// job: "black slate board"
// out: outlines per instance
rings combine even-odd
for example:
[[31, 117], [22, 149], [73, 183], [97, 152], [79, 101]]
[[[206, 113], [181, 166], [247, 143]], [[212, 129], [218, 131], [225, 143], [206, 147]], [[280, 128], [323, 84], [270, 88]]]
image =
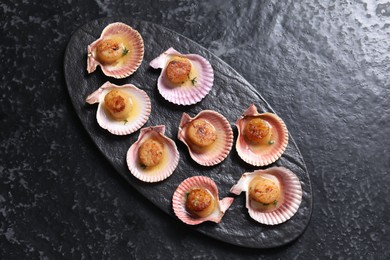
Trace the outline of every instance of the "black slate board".
[[[238, 156], [234, 146], [226, 159], [218, 165], [211, 167], [200, 166], [191, 159], [186, 148], [177, 138], [178, 125], [184, 111], [192, 116], [205, 109], [212, 109], [224, 115], [232, 125], [235, 141], [237, 137], [237, 130], [234, 123], [250, 104], [254, 103], [258, 108], [259, 112], [274, 111], [255, 89], [241, 76], [227, 64], [201, 46], [185, 37], [165, 28], [148, 22], [124, 18], [105, 18], [92, 21], [78, 29], [71, 38], [66, 50], [64, 60], [64, 70], [67, 87], [74, 107], [85, 128], [97, 146], [121, 176], [131, 185], [163, 211], [175, 218], [171, 205], [171, 198], [177, 186], [185, 179], [191, 176], [198, 175], [208, 176], [214, 180], [219, 188], [220, 198], [233, 195], [229, 194], [230, 189], [238, 180], [243, 172], [256, 170], [256, 168], [244, 163]], [[145, 127], [162, 124], [166, 125], [166, 135], [176, 141], [180, 154], [180, 161], [178, 167], [172, 176], [159, 183], [144, 183], [132, 176], [127, 167], [125, 159], [127, 151], [131, 144], [136, 141], [139, 131], [127, 136], [115, 136], [100, 128], [96, 120], [96, 105], [89, 105], [84, 101], [87, 96], [107, 81], [120, 85], [131, 83], [147, 92], [152, 102], [152, 113]], [[304, 231], [310, 221], [312, 210], [312, 193], [310, 179], [303, 159], [298, 148], [290, 135], [289, 144], [283, 156], [276, 162], [269, 166], [283, 166], [295, 172], [301, 181], [303, 192], [303, 200], [297, 213], [288, 222], [275, 226], [266, 226], [253, 221], [249, 216], [245, 207], [244, 193], [237, 197], [219, 224], [207, 222], [197, 226], [185, 226], [222, 241], [236, 245], [254, 248], [268, 248], [277, 247], [288, 243], [299, 237]], [[149, 66], [149, 62], [171, 46], [181, 53], [197, 53], [210, 61], [215, 73], [214, 85], [211, 91], [200, 103], [189, 106], [178, 106], [165, 101], [158, 92], [156, 83], [161, 70], [154, 70]], [[137, 71], [128, 78], [119, 80], [107, 77], [99, 69], [90, 75], [86, 72], [87, 46], [99, 37], [104, 27], [113, 22], [124, 22], [139, 31], [143, 38], [145, 46], [145, 54], [143, 62]]]

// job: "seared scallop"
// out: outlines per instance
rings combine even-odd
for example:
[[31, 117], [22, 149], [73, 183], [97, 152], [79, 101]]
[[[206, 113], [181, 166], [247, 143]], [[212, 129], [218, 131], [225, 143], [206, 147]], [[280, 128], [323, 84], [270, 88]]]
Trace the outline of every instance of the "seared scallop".
[[208, 216], [214, 211], [215, 207], [215, 199], [211, 193], [210, 191], [203, 187], [198, 187], [193, 189], [187, 194], [186, 207], [190, 213], [195, 215], [198, 217], [206, 217]]
[[132, 100], [128, 93], [125, 91], [118, 89], [113, 89], [106, 94], [104, 98], [104, 107], [112, 118], [116, 120], [126, 120], [130, 113], [132, 109]]
[[216, 130], [214, 126], [209, 122], [205, 119], [201, 118], [199, 118], [190, 122], [188, 127], [187, 130], [187, 135], [189, 142], [195, 146], [196, 147], [203, 148], [208, 147], [214, 143], [216, 141], [217, 137]]
[[270, 205], [271, 203], [276, 204], [278, 203], [280, 195], [280, 189], [279, 185], [275, 182], [269, 179], [262, 177], [256, 177], [254, 178], [253, 178], [249, 185], [249, 194], [251, 198], [255, 201], [264, 205]]
[[183, 84], [191, 78], [190, 76], [192, 68], [191, 61], [187, 58], [176, 56], [171, 59], [168, 63], [165, 70], [165, 75], [168, 81], [175, 85]]
[[164, 152], [164, 146], [160, 141], [155, 139], [156, 138], [151, 138], [149, 139], [148, 139], [140, 145], [138, 152], [138, 156], [140, 163], [140, 165], [146, 168], [149, 167], [153, 167], [159, 164], [163, 158]]

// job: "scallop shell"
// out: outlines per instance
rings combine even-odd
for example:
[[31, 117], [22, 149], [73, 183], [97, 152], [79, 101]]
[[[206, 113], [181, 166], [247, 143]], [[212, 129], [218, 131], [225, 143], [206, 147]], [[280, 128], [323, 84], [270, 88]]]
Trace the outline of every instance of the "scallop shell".
[[[117, 22], [108, 25], [104, 29], [101, 34], [100, 38], [95, 41], [88, 46], [88, 50], [87, 69], [88, 73], [92, 73], [96, 70], [97, 66], [100, 66], [104, 74], [111, 77], [118, 78], [124, 78], [134, 73], [138, 68], [142, 62], [144, 54], [144, 43], [142, 38], [138, 31], [135, 30], [131, 27], [123, 23]], [[121, 37], [125, 42], [125, 46], [128, 51], [126, 55], [121, 58], [116, 62], [112, 64], [104, 64], [100, 62], [97, 58], [96, 49], [99, 43], [103, 40], [110, 37]]]
[[[230, 197], [227, 197], [219, 201], [218, 189], [216, 184], [211, 178], [202, 176], [194, 176], [184, 180], [177, 188], [173, 195], [172, 203], [174, 212], [177, 217], [182, 221], [187, 224], [192, 225], [196, 225], [202, 223], [206, 221], [211, 221], [219, 224], [221, 220], [226, 211], [230, 206], [233, 202], [234, 198]], [[202, 187], [207, 189], [213, 195], [214, 199], [218, 202], [216, 207], [213, 213], [207, 217], [201, 218], [193, 217], [192, 214], [187, 211], [186, 206], [186, 200], [188, 192], [197, 187]]]
[[[268, 225], [275, 225], [280, 224], [288, 220], [297, 212], [302, 200], [302, 190], [300, 182], [297, 176], [293, 172], [286, 168], [282, 167], [272, 167], [265, 170], [259, 170], [249, 173], [248, 172], [244, 173], [237, 183], [231, 188], [230, 192], [239, 195], [242, 191], [246, 192], [246, 204], [250, 217], [260, 223]], [[273, 180], [278, 183], [281, 190], [281, 199], [276, 206], [272, 205], [269, 207], [274, 207], [273, 209], [264, 211], [254, 208], [255, 201], [250, 198], [248, 190], [250, 181], [257, 175]]]
[[[213, 69], [208, 60], [197, 54], [182, 54], [170, 47], [169, 49], [150, 62], [150, 66], [156, 69], [162, 69], [160, 76], [159, 76], [157, 85], [159, 93], [168, 101], [180, 105], [191, 105], [200, 102], [210, 91], [213, 85], [214, 77]], [[173, 56], [178, 56], [188, 58], [192, 65], [191, 79], [196, 79], [193, 84], [190, 79], [180, 86], [174, 86], [166, 79], [165, 74], [166, 66]]]
[[[142, 90], [131, 84], [127, 84], [119, 86], [111, 83], [110, 82], [106, 82], [98, 89], [87, 97], [86, 102], [90, 104], [99, 103], [96, 115], [97, 121], [100, 126], [104, 129], [106, 129], [113, 134], [118, 135], [125, 135], [130, 134], [138, 130], [145, 124], [148, 119], [151, 112], [151, 103], [149, 98], [146, 92]], [[127, 93], [132, 98], [133, 108], [127, 120], [128, 121], [119, 121], [112, 119], [110, 115], [105, 111], [104, 107], [104, 97], [111, 89], [119, 88]]]
[[[146, 182], [158, 182], [164, 180], [172, 175], [178, 164], [179, 160], [179, 153], [176, 146], [175, 142], [169, 138], [164, 135], [165, 131], [165, 125], [159, 125], [141, 129], [138, 139], [134, 144], [132, 144], [127, 153], [127, 164], [129, 169], [134, 176], [140, 180]], [[150, 169], [146, 169], [143, 167], [141, 165], [138, 158], [138, 151], [143, 142], [150, 138], [154, 138], [159, 140], [163, 144], [164, 148], [164, 155], [161, 162], [156, 166], [155, 166]]]
[[[238, 129], [238, 137], [236, 143], [236, 149], [240, 158], [249, 164], [256, 166], [265, 166], [270, 164], [274, 162], [280, 158], [285, 150], [287, 146], [288, 142], [288, 131], [286, 126], [282, 119], [276, 115], [268, 112], [259, 114], [256, 107], [253, 103], [250, 106], [244, 113], [236, 122], [236, 125]], [[258, 146], [248, 143], [243, 133], [248, 119], [255, 118], [253, 117], [258, 117], [266, 121], [271, 125], [273, 133], [273, 143], [268, 145], [264, 145]]]
[[[204, 110], [197, 114], [193, 119], [188, 114], [184, 113], [183, 114], [180, 122], [178, 134], [178, 139], [184, 143], [187, 147], [189, 151], [191, 158], [196, 162], [201, 165], [206, 166], [210, 166], [218, 164], [226, 158], [230, 151], [233, 143], [233, 132], [230, 124], [224, 116], [217, 112], [212, 110]], [[187, 129], [189, 125], [192, 121], [200, 118], [206, 120], [213, 125], [216, 129], [217, 138], [215, 142], [211, 146], [206, 149], [201, 151], [194, 148], [187, 140]]]

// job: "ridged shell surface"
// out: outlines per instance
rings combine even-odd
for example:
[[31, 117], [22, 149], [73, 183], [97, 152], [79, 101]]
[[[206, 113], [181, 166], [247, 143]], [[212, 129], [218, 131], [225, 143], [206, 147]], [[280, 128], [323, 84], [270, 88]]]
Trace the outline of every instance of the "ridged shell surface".
[[[297, 212], [302, 200], [302, 188], [298, 177], [290, 170], [284, 167], [273, 167], [263, 170], [258, 170], [249, 173], [247, 172], [243, 174], [237, 183], [229, 191], [237, 195], [244, 191], [246, 194], [246, 204], [250, 217], [260, 223], [268, 225], [275, 225], [280, 224], [290, 219]], [[281, 191], [281, 200], [275, 205], [269, 205], [270, 209], [265, 210], [261, 210], [255, 206], [256, 202], [249, 196], [249, 186], [252, 179], [257, 176], [260, 176], [272, 180], [278, 184]]]
[[[182, 221], [187, 224], [192, 225], [196, 225], [202, 223], [206, 221], [211, 221], [217, 223], [221, 222], [223, 216], [232, 203], [235, 198], [227, 197], [219, 201], [218, 189], [216, 184], [211, 178], [203, 176], [194, 176], [184, 180], [176, 189], [173, 195], [172, 201], [172, 205], [175, 215]], [[195, 217], [187, 210], [186, 205], [186, 201], [187, 195], [192, 189], [201, 187], [206, 188], [212, 195], [217, 202], [215, 209], [208, 217], [200, 218]]]
[[[87, 52], [88, 50], [87, 69], [88, 73], [94, 72], [99, 65], [103, 73], [107, 76], [117, 78], [124, 78], [129, 76], [135, 72], [141, 64], [144, 56], [144, 42], [139, 32], [135, 30], [127, 24], [118, 22], [109, 24], [105, 27], [99, 39], [88, 45]], [[123, 46], [123, 56], [116, 61], [108, 64], [99, 60], [97, 50], [99, 43], [107, 39], [116, 39], [120, 39]]]
[[[162, 69], [161, 73], [158, 79], [157, 85], [159, 93], [168, 101], [179, 105], [191, 105], [200, 102], [210, 91], [213, 85], [214, 77], [213, 68], [207, 59], [197, 54], [181, 54], [173, 48], [170, 48], [150, 62], [150, 66], [156, 69]], [[192, 64], [191, 75], [187, 81], [180, 85], [173, 85], [166, 77], [166, 68], [169, 61], [175, 56], [187, 58]]]
[[[165, 131], [165, 125], [159, 125], [157, 126], [153, 126], [141, 129], [138, 139], [134, 144], [132, 144], [127, 153], [127, 157], [126, 158], [128, 167], [131, 173], [137, 178], [142, 181], [147, 182], [157, 182], [162, 181], [172, 175], [178, 164], [179, 160], [179, 153], [177, 149], [176, 145], [174, 141], [168, 137], [164, 135]], [[144, 142], [149, 139], [157, 140], [162, 144], [163, 148], [163, 156], [161, 160], [158, 165], [151, 167], [145, 167], [140, 163], [138, 153], [139, 153], [139, 149]]]
[[[236, 143], [236, 149], [238, 154], [245, 162], [254, 166], [265, 166], [274, 162], [280, 158], [287, 147], [288, 141], [288, 131], [286, 126], [282, 119], [276, 115], [268, 112], [262, 113], [258, 113], [256, 106], [252, 103], [250, 106], [236, 122], [236, 124], [238, 131], [238, 137]], [[272, 137], [272, 139], [269, 143], [260, 145], [251, 143], [246, 137], [244, 133], [246, 127], [249, 121], [254, 118], [259, 118], [265, 121], [269, 124]]]
[[[187, 113], [183, 113], [179, 126], [178, 135], [178, 139], [184, 143], [187, 147], [189, 151], [191, 158], [196, 162], [201, 165], [206, 166], [212, 166], [217, 164], [221, 162], [226, 158], [230, 151], [233, 143], [233, 132], [229, 122], [227, 120], [223, 115], [215, 111], [211, 110], [203, 110], [194, 117], [190, 117]], [[187, 130], [190, 124], [197, 119], [204, 119], [206, 120], [215, 127], [217, 137], [215, 142], [208, 147], [204, 149], [197, 149], [189, 140]]]
[[[98, 103], [98, 107], [96, 115], [97, 121], [100, 126], [104, 129], [106, 129], [111, 133], [117, 135], [125, 135], [130, 134], [136, 131], [142, 127], [147, 121], [151, 112], [151, 104], [150, 99], [145, 91], [138, 88], [132, 84], [126, 84], [121, 86], [106, 82], [98, 89], [87, 97], [86, 102], [90, 104]], [[132, 104], [133, 107], [127, 119], [123, 121], [119, 121], [114, 119], [109, 115], [104, 107], [104, 98], [107, 93], [114, 89], [119, 89], [124, 92], [128, 94], [131, 99]]]

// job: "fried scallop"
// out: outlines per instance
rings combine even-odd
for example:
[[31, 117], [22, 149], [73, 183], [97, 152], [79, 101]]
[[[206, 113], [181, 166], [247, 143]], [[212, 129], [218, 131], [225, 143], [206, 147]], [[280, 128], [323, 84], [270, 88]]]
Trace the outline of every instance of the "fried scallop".
[[135, 143], [131, 145], [127, 153], [126, 159], [129, 170], [138, 179], [145, 182], [160, 182], [172, 175], [178, 164], [179, 160], [179, 154], [175, 142], [165, 135], [165, 125], [159, 125], [143, 128], [141, 130], [138, 139]]
[[142, 127], [148, 119], [151, 112], [151, 102], [146, 92], [131, 84], [126, 84], [121, 86], [106, 82], [102, 86], [87, 97], [86, 102], [90, 104], [98, 103], [98, 107], [96, 115], [98, 124], [103, 128], [116, 135], [125, 135], [133, 133]]
[[205, 119], [201, 118], [195, 120], [192, 120], [187, 129], [187, 133], [188, 141], [195, 146], [201, 148], [209, 147], [211, 145], [216, 141], [217, 137], [216, 130], [214, 126]]
[[177, 188], [173, 194], [172, 205], [175, 215], [183, 222], [190, 225], [196, 225], [207, 221], [211, 221], [216, 223], [220, 223], [224, 214], [233, 202], [234, 198], [229, 197], [219, 200], [218, 189], [216, 183], [211, 178], [203, 176], [194, 176], [184, 180]]
[[164, 145], [159, 141], [153, 138], [149, 138], [151, 139], [148, 139], [140, 145], [138, 153], [138, 158], [140, 162], [140, 165], [146, 168], [149, 167], [153, 167], [159, 164], [163, 158], [164, 149]]
[[129, 76], [135, 72], [141, 64], [144, 56], [144, 44], [140, 33], [124, 23], [117, 22], [108, 25], [104, 28], [100, 37], [100, 38], [95, 41], [88, 46], [88, 50], [87, 69], [88, 73], [94, 72], [99, 65], [103, 73], [107, 76], [118, 78], [124, 78]]
[[273, 167], [263, 170], [257, 170], [253, 172], [247, 172], [243, 174], [237, 183], [231, 188], [230, 192], [237, 195], [244, 191], [246, 194], [246, 207], [251, 218], [260, 223], [268, 225], [275, 225], [280, 224], [288, 220], [297, 212], [302, 200], [302, 188], [298, 177], [290, 170], [284, 167]]
[[202, 187], [198, 187], [193, 189], [187, 194], [186, 207], [190, 213], [197, 216], [198, 217], [203, 217], [203, 218], [208, 216], [214, 211], [216, 203], [215, 204], [215, 199], [211, 193], [207, 189]]
[[256, 106], [252, 103], [250, 106], [236, 122], [236, 125], [238, 129], [238, 137], [236, 143], [236, 149], [240, 158], [249, 164], [256, 166], [265, 166], [274, 162], [280, 158], [288, 145], [288, 131], [286, 126], [282, 119], [276, 115], [268, 112], [262, 113], [258, 113]]
[[132, 100], [130, 96], [126, 92], [119, 89], [113, 89], [106, 94], [104, 98], [104, 107], [112, 118], [116, 120], [126, 120], [130, 113], [132, 109]]
[[194, 117], [193, 118], [184, 112], [179, 125], [178, 135], [178, 139], [186, 145], [189, 151], [191, 158], [199, 164], [205, 166], [210, 166], [218, 164], [226, 158], [230, 151], [233, 143], [233, 132], [229, 123], [225, 117], [216, 111], [210, 110], [203, 110]]
[[200, 102], [210, 91], [213, 85], [214, 77], [213, 68], [207, 59], [197, 54], [182, 54], [172, 48], [170, 48], [150, 62], [150, 66], [156, 69], [162, 69], [161, 73], [158, 79], [157, 85], [159, 93], [168, 101], [179, 105], [190, 105]]
[[258, 145], [264, 145], [269, 144], [270, 141], [272, 137], [272, 130], [271, 132], [272, 127], [267, 121], [258, 117], [254, 117], [256, 118], [249, 119], [244, 129], [244, 135], [246, 139], [247, 140], [252, 143]]
[[249, 185], [249, 196], [255, 201], [264, 205], [269, 205], [272, 203], [276, 204], [279, 200], [280, 196], [280, 189], [279, 185], [275, 182], [269, 179], [262, 177], [257, 177], [253, 178]]
[[171, 59], [168, 63], [165, 70], [165, 74], [168, 81], [176, 85], [183, 84], [190, 79], [190, 76], [192, 67], [191, 63], [189, 59], [177, 56]]
[[127, 49], [124, 45], [123, 41], [118, 40], [120, 39], [109, 38], [108, 39], [104, 39], [100, 41], [97, 45], [96, 50], [96, 56], [97, 60], [101, 62], [103, 64], [112, 64], [117, 61], [123, 56], [127, 55], [127, 53], [125, 53]]

